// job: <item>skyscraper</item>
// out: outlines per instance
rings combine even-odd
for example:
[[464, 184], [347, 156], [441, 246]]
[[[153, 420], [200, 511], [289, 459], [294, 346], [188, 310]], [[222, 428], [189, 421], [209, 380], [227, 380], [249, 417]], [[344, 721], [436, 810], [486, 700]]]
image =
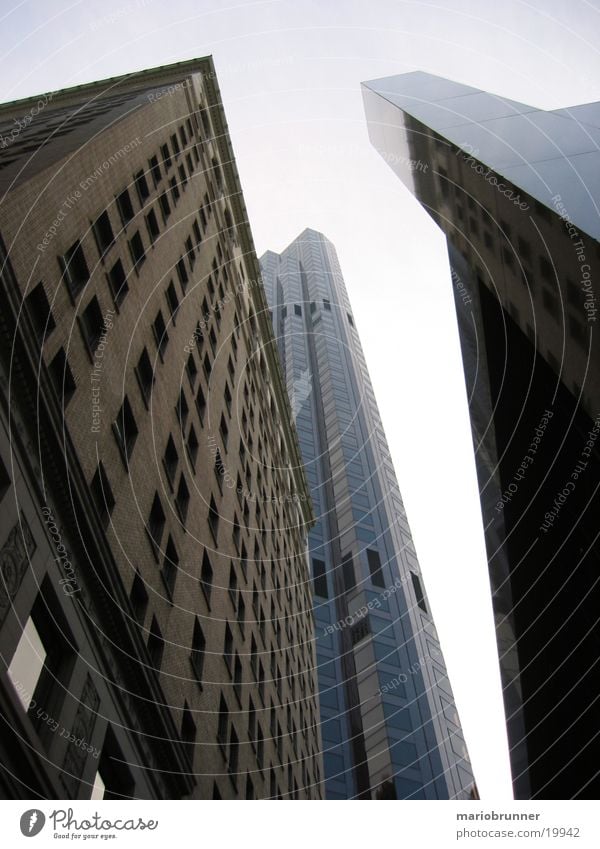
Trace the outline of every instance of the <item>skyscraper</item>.
[[468, 396], [495, 617], [515, 796], [519, 798], [597, 798], [600, 787], [597, 705], [600, 697], [598, 619], [600, 604], [598, 517], [600, 510], [600, 355], [597, 329], [600, 234], [600, 103], [593, 103], [548, 112], [427, 74], [417, 72], [364, 83], [363, 95], [372, 143], [446, 234]]
[[468, 798], [473, 787], [473, 776], [390, 455], [335, 249], [323, 234], [307, 229], [279, 255], [269, 251], [261, 257], [261, 268], [317, 520], [309, 535], [317, 642], [317, 654], [326, 791], [327, 798], [385, 798], [418, 799]]
[[20, 798], [321, 798], [321, 761], [306, 533], [313, 517], [309, 497], [212, 60], [205, 58], [119, 77], [0, 106], [0, 398], [0, 644], [1, 796]]

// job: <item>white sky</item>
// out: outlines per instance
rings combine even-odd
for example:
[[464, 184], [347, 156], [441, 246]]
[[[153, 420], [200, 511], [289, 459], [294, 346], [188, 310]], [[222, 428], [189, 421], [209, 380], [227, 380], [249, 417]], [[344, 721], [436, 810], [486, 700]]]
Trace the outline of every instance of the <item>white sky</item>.
[[213, 53], [258, 253], [270, 248], [279, 252], [307, 226], [323, 231], [336, 245], [383, 419], [481, 795], [486, 800], [512, 798], [489, 588], [463, 379], [444, 241], [433, 223], [368, 143], [359, 82], [418, 68], [544, 108], [600, 100], [599, 3], [582, 0], [440, 0], [436, 3], [402, 0], [230, 0], [95, 0], [5, 3], [0, 7], [0, 100], [5, 100]]

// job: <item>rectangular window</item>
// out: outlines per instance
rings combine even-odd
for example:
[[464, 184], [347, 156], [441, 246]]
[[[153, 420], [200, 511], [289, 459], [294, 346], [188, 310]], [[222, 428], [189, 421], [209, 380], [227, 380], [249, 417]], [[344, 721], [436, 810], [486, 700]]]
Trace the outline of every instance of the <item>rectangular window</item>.
[[163, 358], [169, 339], [163, 315], [161, 310], [159, 310], [155, 318], [152, 326], [153, 332], [159, 354]]
[[175, 323], [175, 318], [177, 311], [179, 307], [179, 302], [177, 294], [173, 283], [171, 281], [166, 291], [166, 296], [171, 316], [173, 319], [173, 323]]
[[141, 391], [144, 402], [147, 406], [150, 400], [154, 379], [154, 374], [151, 362], [146, 348], [144, 348], [138, 361], [135, 371]]
[[110, 249], [115, 239], [112, 227], [108, 213], [104, 210], [93, 224], [92, 227], [99, 251], [101, 257]]
[[159, 183], [162, 178], [162, 174], [158, 160], [158, 156], [153, 156], [149, 161], [150, 171], [152, 175], [153, 181], [155, 186]]
[[322, 598], [328, 598], [328, 594], [325, 562], [319, 559], [314, 558], [312, 559], [313, 571], [313, 583], [315, 595]]
[[178, 511], [182, 522], [185, 523], [187, 516], [190, 500], [190, 494], [183, 474], [182, 472], [180, 479], [176, 497], [175, 500]]
[[166, 143], [161, 146], [161, 154], [164, 166], [167, 171], [170, 168], [172, 163], [171, 156], [168, 145]]
[[199, 619], [195, 618], [194, 625], [192, 643], [192, 648], [190, 656], [190, 661], [195, 678], [198, 683], [202, 685], [206, 648], [206, 641]]
[[121, 259], [117, 260], [109, 271], [107, 277], [111, 294], [116, 305], [120, 306], [129, 290], [125, 271]]
[[125, 227], [134, 217], [134, 211], [128, 189], [125, 189], [117, 196], [116, 201], [122, 224]]
[[145, 217], [146, 225], [150, 243], [153, 244], [158, 238], [160, 234], [160, 230], [157, 217], [154, 209], [151, 209]]
[[426, 613], [428, 612], [420, 580], [418, 575], [411, 571], [410, 573], [412, 582], [413, 588], [418, 606]]
[[161, 542], [165, 526], [166, 519], [158, 493], [155, 493], [149, 516], [147, 530], [154, 548], [158, 548]]
[[167, 474], [171, 486], [174, 486], [175, 477], [179, 460], [178, 455], [174, 441], [171, 435], [169, 436], [163, 459], [163, 465]]
[[164, 192], [159, 195], [159, 204], [162, 214], [165, 224], [171, 213], [171, 208], [167, 194]]
[[115, 500], [102, 462], [100, 462], [92, 479], [90, 485], [90, 490], [103, 526], [107, 528], [110, 516], [115, 506]]
[[74, 299], [84, 287], [90, 278], [90, 274], [84, 252], [80, 241], [78, 239], [60, 259], [60, 263], [64, 279], [71, 295]]
[[166, 547], [161, 574], [166, 588], [169, 600], [173, 598], [179, 561], [178, 553], [171, 535], [169, 534]]
[[129, 241], [129, 247], [134, 268], [138, 273], [146, 258], [145, 248], [139, 231], [136, 232]]
[[56, 393], [61, 400], [64, 409], [67, 405], [75, 392], [76, 384], [65, 353], [64, 349], [60, 348], [52, 360], [49, 365], [49, 371]]
[[148, 594], [146, 590], [144, 581], [139, 572], [136, 572], [130, 594], [130, 600], [136, 621], [141, 625], [143, 624], [148, 605]]
[[38, 341], [43, 342], [52, 332], [56, 326], [45, 291], [43, 283], [39, 282], [32, 290], [25, 299], [30, 317], [35, 329], [37, 335]]
[[139, 432], [137, 426], [130, 403], [126, 395], [113, 425], [113, 432], [123, 456], [127, 462], [133, 450]]
[[147, 646], [152, 666], [158, 671], [160, 668], [164, 651], [164, 640], [157, 620], [155, 616], [153, 616], [150, 630], [148, 638]]
[[371, 579], [373, 585], [381, 588], [385, 586], [381, 563], [379, 553], [375, 550], [371, 549], [367, 549], [367, 556]]
[[134, 180], [141, 206], [143, 207], [150, 194], [150, 191], [146, 177], [143, 170], [141, 170], [134, 175]]

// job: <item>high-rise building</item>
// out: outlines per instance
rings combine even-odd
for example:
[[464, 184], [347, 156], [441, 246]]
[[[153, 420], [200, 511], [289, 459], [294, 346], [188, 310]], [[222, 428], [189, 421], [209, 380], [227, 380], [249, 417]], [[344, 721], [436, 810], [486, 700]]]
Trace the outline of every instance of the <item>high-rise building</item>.
[[598, 615], [600, 608], [598, 521], [600, 510], [600, 353], [596, 328], [600, 273], [600, 148], [600, 102], [548, 112], [421, 72], [365, 82], [363, 93], [371, 141], [446, 234], [469, 405], [488, 558], [515, 795], [519, 798], [597, 798], [600, 787], [597, 705], [600, 697]]
[[269, 251], [261, 257], [262, 273], [317, 520], [308, 537], [313, 589], [326, 794], [328, 799], [355, 798], [443, 799], [471, 797], [473, 776], [404, 508], [335, 248], [323, 234], [307, 229], [279, 255]]
[[313, 621], [306, 544], [312, 510], [212, 60], [205, 57], [0, 106], [0, 394], [1, 398], [0, 483], [0, 640], [1, 796], [21, 798], [320, 798], [322, 782]]

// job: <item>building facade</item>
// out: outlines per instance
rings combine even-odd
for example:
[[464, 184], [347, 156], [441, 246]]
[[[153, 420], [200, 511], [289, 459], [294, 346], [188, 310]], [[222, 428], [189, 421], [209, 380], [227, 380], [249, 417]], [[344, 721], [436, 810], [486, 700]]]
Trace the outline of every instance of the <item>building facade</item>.
[[316, 628], [318, 669], [326, 791], [327, 799], [370, 798], [427, 799], [469, 798], [474, 782], [465, 744], [390, 455], [336, 252], [328, 238], [308, 228], [279, 255], [269, 251], [261, 257], [262, 276], [284, 367], [284, 373], [317, 519], [309, 535]]
[[0, 106], [1, 361], [0, 688], [2, 730], [0, 792], [7, 798], [321, 798], [322, 777], [314, 634], [305, 537], [313, 515], [212, 60], [206, 57]]
[[600, 263], [600, 176], [600, 103], [547, 112], [421, 72], [364, 83], [363, 94], [371, 142], [446, 234], [470, 413], [489, 566], [514, 787], [516, 798], [598, 798], [600, 743], [595, 716], [600, 695], [598, 626], [600, 557], [597, 519], [600, 507], [600, 360], [596, 328]]

